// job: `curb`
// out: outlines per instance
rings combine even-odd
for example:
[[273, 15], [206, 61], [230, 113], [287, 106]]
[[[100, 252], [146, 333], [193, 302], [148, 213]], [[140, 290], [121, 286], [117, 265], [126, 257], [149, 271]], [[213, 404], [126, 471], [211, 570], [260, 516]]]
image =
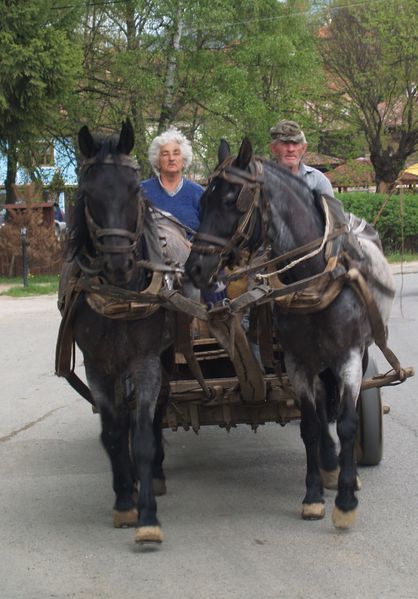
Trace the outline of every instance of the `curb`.
[[396, 263], [390, 264], [391, 270], [393, 275], [404, 274], [414, 274], [418, 273], [418, 261], [414, 261], [416, 262], [410, 262]]

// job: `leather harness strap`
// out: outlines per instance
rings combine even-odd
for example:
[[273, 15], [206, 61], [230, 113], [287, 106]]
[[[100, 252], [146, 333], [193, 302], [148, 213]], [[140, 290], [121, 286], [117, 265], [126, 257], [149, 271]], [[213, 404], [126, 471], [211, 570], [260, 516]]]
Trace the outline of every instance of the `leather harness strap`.
[[360, 271], [356, 268], [352, 268], [347, 272], [346, 279], [349, 283], [359, 294], [363, 300], [366, 307], [374, 341], [381, 351], [389, 363], [398, 375], [401, 382], [406, 379], [406, 372], [401, 366], [399, 360], [392, 350], [387, 345], [387, 335], [385, 326], [379, 312], [376, 302], [364, 277]]
[[77, 375], [74, 371], [75, 365], [75, 345], [73, 323], [75, 314], [82, 291], [77, 288], [77, 280], [73, 279], [70, 282], [66, 291], [63, 314], [59, 329], [56, 347], [55, 362], [55, 374], [61, 377], [65, 377], [69, 384], [85, 399], [95, 408], [96, 404], [88, 387]]

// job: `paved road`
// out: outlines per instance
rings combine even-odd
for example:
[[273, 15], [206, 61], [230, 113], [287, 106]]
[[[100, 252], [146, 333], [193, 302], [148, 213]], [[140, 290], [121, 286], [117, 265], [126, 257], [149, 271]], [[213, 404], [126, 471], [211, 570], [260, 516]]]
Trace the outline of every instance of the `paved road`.
[[[99, 422], [82, 399], [53, 374], [54, 345], [59, 321], [54, 298], [14, 299], [0, 297], [0, 318], [2, 398], [0, 404], [0, 598], [7, 599], [79, 598], [84, 599], [278, 599], [355, 598], [380, 599], [415, 599], [418, 595], [417, 543], [418, 457], [417, 378], [385, 391], [384, 399], [391, 407], [391, 413], [385, 417], [385, 457], [378, 467], [360, 470], [363, 483], [357, 527], [347, 533], [333, 530], [330, 517], [334, 493], [326, 492], [327, 514], [323, 522], [303, 522], [299, 516], [304, 487], [304, 453], [296, 422], [283, 428], [276, 425], [261, 427], [256, 435], [247, 427], [239, 427], [228, 434], [219, 429], [206, 428], [197, 436], [190, 432], [166, 433], [169, 493], [159, 500], [159, 513], [167, 539], [159, 551], [140, 552], [133, 542], [133, 531], [112, 529], [112, 496], [108, 463], [98, 441]], [[391, 324], [391, 346], [405, 365], [417, 365], [417, 315], [418, 275], [396, 276], [399, 290], [403, 286], [402, 303], [397, 296]], [[387, 368], [383, 360], [377, 355], [382, 370]]]

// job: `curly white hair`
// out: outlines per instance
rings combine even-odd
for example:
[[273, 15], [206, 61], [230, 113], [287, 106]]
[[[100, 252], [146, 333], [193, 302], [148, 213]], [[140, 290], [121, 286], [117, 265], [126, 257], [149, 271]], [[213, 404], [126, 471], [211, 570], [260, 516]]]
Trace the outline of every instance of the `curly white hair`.
[[188, 169], [192, 162], [193, 156], [191, 143], [176, 127], [171, 126], [168, 130], [154, 138], [149, 147], [148, 154], [149, 161], [155, 173], [159, 176], [159, 162], [161, 147], [169, 143], [175, 143], [179, 144], [186, 169]]

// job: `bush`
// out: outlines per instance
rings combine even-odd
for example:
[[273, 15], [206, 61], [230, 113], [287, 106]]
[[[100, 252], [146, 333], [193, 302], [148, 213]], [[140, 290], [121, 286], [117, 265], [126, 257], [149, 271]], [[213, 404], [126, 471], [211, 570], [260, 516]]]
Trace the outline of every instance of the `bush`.
[[[390, 253], [403, 251], [418, 252], [418, 195], [393, 195], [388, 199], [388, 195], [363, 192], [348, 192], [335, 195], [343, 203], [345, 210], [366, 219], [371, 225], [386, 201], [385, 207], [379, 217], [376, 227], [379, 233], [385, 252]], [[402, 235], [404, 243], [402, 248]]]
[[30, 274], [51, 273], [55, 274], [60, 272], [63, 259], [63, 248], [64, 242], [56, 238], [54, 225], [47, 226], [43, 222], [42, 213], [28, 209], [22, 212], [10, 213], [8, 221], [0, 229], [0, 275], [20, 275], [23, 269], [22, 258], [21, 228], [26, 227], [28, 234], [28, 253]]

